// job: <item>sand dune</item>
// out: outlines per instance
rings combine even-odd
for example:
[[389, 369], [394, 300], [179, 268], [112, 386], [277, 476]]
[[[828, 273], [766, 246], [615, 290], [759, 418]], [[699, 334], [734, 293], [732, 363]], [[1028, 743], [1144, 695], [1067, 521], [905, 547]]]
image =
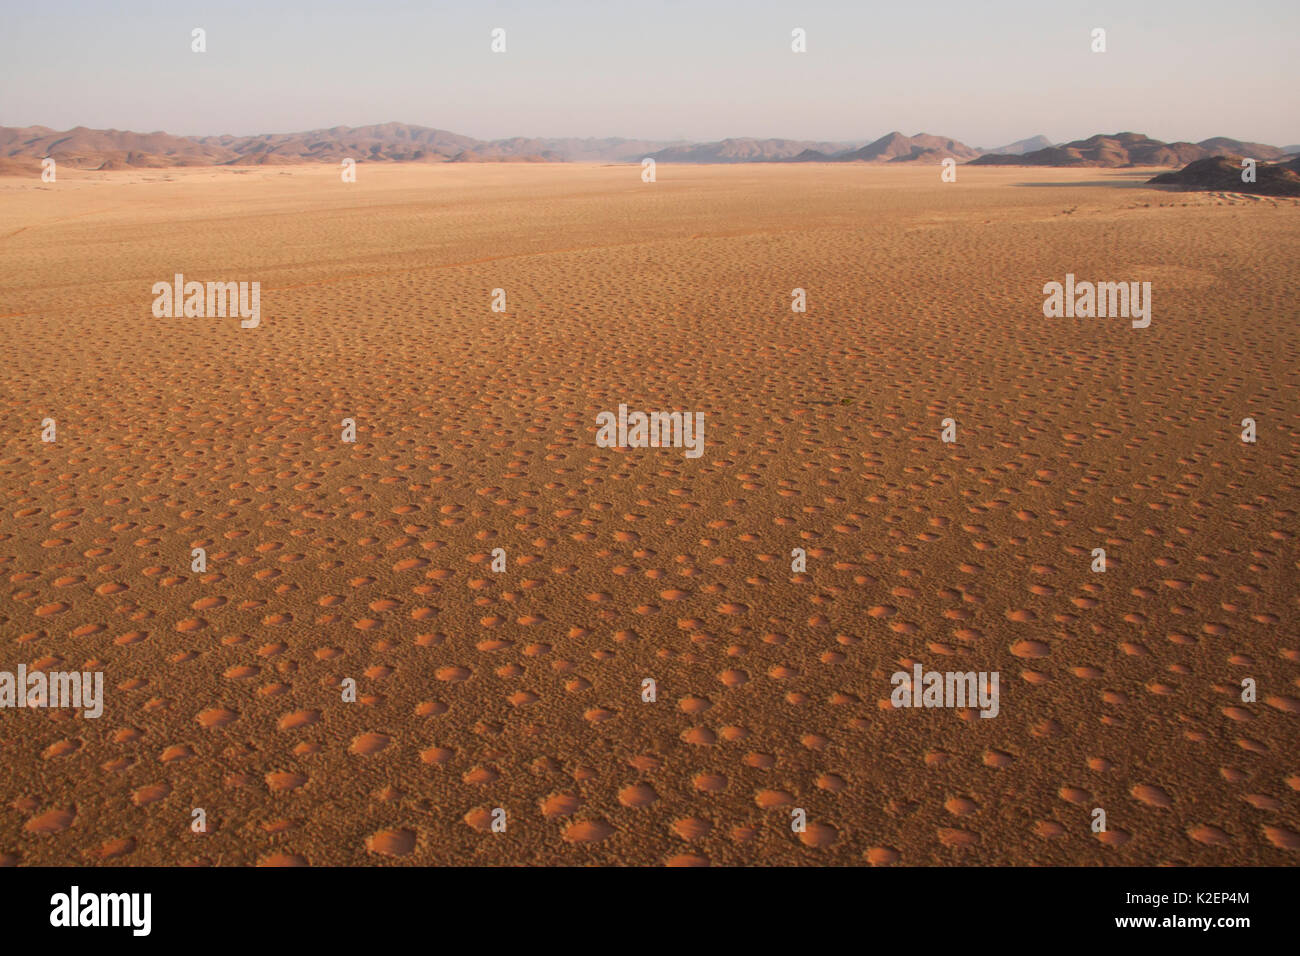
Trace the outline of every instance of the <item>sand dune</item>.
[[[1293, 864], [1300, 841], [1297, 547], [1300, 211], [1293, 199], [1171, 193], [1142, 185], [1153, 171], [961, 168], [956, 184], [908, 164], [671, 166], [649, 185], [629, 166], [442, 163], [369, 165], [347, 186], [331, 166], [187, 168], [0, 178], [0, 314], [5, 322], [0, 453], [1, 666], [101, 669], [108, 687], [101, 719], [53, 709], [0, 712], [7, 766], [0, 784], [0, 862], [28, 864], [1065, 864]], [[1001, 672], [1001, 713], [891, 708], [890, 673], [913, 666]], [[247, 330], [234, 318], [154, 318], [150, 286], [179, 272], [198, 280], [259, 280], [263, 324]], [[1154, 321], [1043, 318], [1043, 285], [1066, 275], [1153, 283]], [[705, 413], [705, 454], [596, 446], [596, 415], [619, 405]], [[1256, 445], [1238, 437], [1245, 416], [1259, 421]], [[807, 314], [791, 313], [793, 288], [807, 290]], [[1244, 677], [1258, 681], [1258, 702], [1240, 700]], [[1089, 570], [1095, 547], [1110, 556], [1104, 575]], [[40, 441], [43, 418], [57, 421], [57, 442]], [[1095, 807], [1108, 812], [1106, 833], [1089, 828]], [[959, 440], [938, 440], [950, 416]]]

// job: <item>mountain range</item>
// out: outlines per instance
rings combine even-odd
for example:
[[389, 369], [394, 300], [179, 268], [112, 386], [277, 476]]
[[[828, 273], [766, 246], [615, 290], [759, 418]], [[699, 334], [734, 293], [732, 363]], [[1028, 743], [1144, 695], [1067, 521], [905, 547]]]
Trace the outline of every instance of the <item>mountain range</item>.
[[336, 163], [347, 157], [360, 162], [586, 161], [633, 162], [675, 143], [617, 138], [516, 138], [488, 141], [433, 128], [397, 123], [358, 127], [335, 127], [296, 133], [183, 137], [160, 132], [144, 133], [79, 127], [61, 132], [45, 127], [0, 127], [0, 172], [30, 169], [31, 162], [48, 156], [73, 168], [90, 169], [224, 165], [280, 165], [315, 161]]
[[1138, 133], [1124, 132], [1109, 135], [1100, 134], [1084, 139], [1016, 154], [987, 153], [972, 161], [971, 165], [1018, 165], [1112, 167], [1135, 166], [1182, 166], [1194, 161], [1227, 154], [1251, 156], [1259, 161], [1279, 160], [1288, 154], [1287, 150], [1262, 144], [1242, 142], [1225, 137], [1216, 137], [1196, 143], [1182, 142], [1166, 143]]
[[47, 156], [68, 167], [91, 170], [212, 165], [252, 166], [316, 162], [337, 163], [348, 157], [360, 162], [638, 162], [645, 157], [668, 163], [820, 162], [935, 163], [947, 158], [979, 165], [1094, 166], [1179, 166], [1216, 155], [1244, 155], [1269, 162], [1300, 151], [1296, 145], [1281, 148], [1218, 137], [1195, 143], [1166, 143], [1135, 133], [1105, 134], [1055, 146], [1040, 135], [989, 151], [977, 149], [953, 139], [921, 133], [908, 137], [897, 130], [871, 142], [828, 142], [782, 139], [736, 138], [704, 143], [616, 138], [516, 138], [483, 140], [434, 128], [398, 123], [359, 127], [335, 127], [295, 133], [183, 137], [160, 132], [142, 133], [81, 127], [61, 132], [45, 127], [0, 127], [0, 173], [32, 173]]
[[895, 131], [867, 144], [851, 143], [824, 143], [779, 139], [760, 140], [750, 139], [728, 139], [717, 142], [676, 146], [648, 154], [658, 162], [715, 163], [760, 162], [884, 162], [937, 161], [950, 157], [962, 160], [972, 159], [980, 155], [980, 151], [954, 140], [920, 133], [910, 137]]

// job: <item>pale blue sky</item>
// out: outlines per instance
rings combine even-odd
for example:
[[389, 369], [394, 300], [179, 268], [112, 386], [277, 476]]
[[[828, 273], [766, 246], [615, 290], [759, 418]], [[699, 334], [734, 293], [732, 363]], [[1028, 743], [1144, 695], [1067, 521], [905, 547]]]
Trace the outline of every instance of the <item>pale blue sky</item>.
[[[993, 146], [1041, 132], [1056, 141], [1123, 129], [1194, 141], [1218, 134], [1279, 145], [1300, 143], [1299, 6], [1298, 0], [1073, 2], [1056, 0], [789, 2], [542, 0], [465, 3], [394, 0], [287, 2], [46, 2], [5, 0], [0, 27], [0, 125], [88, 126], [186, 134], [283, 132], [402, 120], [489, 139], [510, 136], [614, 136], [706, 140], [743, 136], [836, 140], [872, 139], [893, 129], [947, 135], [977, 146]], [[789, 34], [795, 26], [808, 30], [808, 53], [792, 54]], [[508, 52], [497, 56], [489, 51], [491, 28], [506, 28]], [[190, 30], [207, 28], [208, 52], [190, 53]], [[1107, 29], [1108, 52], [1090, 53], [1090, 31]]]

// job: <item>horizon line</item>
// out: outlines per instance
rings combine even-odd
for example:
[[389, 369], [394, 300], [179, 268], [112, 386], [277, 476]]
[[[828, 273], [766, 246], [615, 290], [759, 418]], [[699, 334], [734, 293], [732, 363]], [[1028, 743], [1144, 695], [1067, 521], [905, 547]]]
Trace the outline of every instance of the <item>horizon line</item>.
[[[220, 138], [244, 139], [269, 136], [287, 136], [334, 130], [356, 131], [375, 127], [396, 126], [437, 131], [489, 143], [513, 140], [551, 140], [640, 141], [664, 144], [703, 144], [733, 141], [779, 141], [828, 144], [871, 143], [895, 134], [909, 137], [930, 136], [947, 139], [986, 152], [993, 150], [951, 136], [920, 131], [908, 135], [897, 128], [871, 138], [801, 137], [782, 135], [734, 135], [700, 139], [688, 137], [659, 138], [647, 136], [603, 135], [557, 135], [519, 134], [497, 137], [485, 137], [441, 127], [398, 120], [388, 120], [358, 125], [338, 124], [291, 130], [275, 130], [250, 133], [172, 133], [165, 129], [143, 130], [110, 126], [92, 126], [82, 123], [62, 129], [38, 123], [21, 126], [0, 124], [0, 129], [46, 129], [56, 133], [69, 133], [77, 130], [144, 135], [163, 135], [192, 140]], [[1221, 138], [1262, 145], [1277, 145], [1220, 134], [1200, 140], [1184, 139], [1163, 140], [1151, 134], [1130, 129], [1111, 132], [1096, 132], [1072, 139], [1056, 140], [1042, 133], [1033, 133], [1004, 144], [1011, 145], [1040, 137], [1049, 140], [1052, 146], [1084, 141], [1097, 136], [1139, 135], [1168, 144], [1186, 143], [1196, 145], [1207, 140]], [[1300, 145], [1300, 134], [1296, 135], [1295, 145]]]

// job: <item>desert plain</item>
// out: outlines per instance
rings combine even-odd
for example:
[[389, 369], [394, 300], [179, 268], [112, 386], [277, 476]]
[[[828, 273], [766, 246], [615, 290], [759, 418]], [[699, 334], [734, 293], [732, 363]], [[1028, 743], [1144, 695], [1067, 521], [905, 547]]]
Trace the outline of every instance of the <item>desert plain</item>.
[[[352, 184], [332, 165], [78, 172], [0, 178], [0, 576], [0, 668], [103, 671], [104, 711], [0, 709], [0, 861], [10, 864], [1294, 865], [1300, 845], [1300, 553], [1296, 546], [1300, 441], [1300, 201], [1145, 186], [1156, 170], [963, 167], [945, 184], [936, 167], [841, 165], [660, 166], [652, 184], [626, 164], [360, 164]], [[619, 407], [704, 413], [704, 452], [597, 447], [596, 416]], [[155, 318], [152, 285], [186, 279], [261, 282], [261, 326], [244, 330], [236, 318]], [[1000, 710], [892, 708], [891, 673], [924, 669], [1000, 673]], [[1152, 320], [1043, 317], [1043, 285], [1065, 278], [1152, 283]]]

